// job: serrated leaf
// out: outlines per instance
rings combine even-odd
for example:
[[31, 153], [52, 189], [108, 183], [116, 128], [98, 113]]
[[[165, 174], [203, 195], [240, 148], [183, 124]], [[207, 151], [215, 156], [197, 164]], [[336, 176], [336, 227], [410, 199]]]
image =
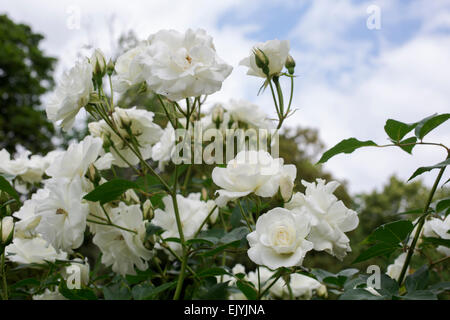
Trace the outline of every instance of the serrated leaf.
[[100, 201], [101, 205], [111, 201], [115, 200], [120, 197], [123, 193], [129, 189], [139, 189], [139, 186], [134, 182], [123, 179], [114, 179], [99, 186], [89, 193], [83, 197], [85, 198], [83, 199], [94, 202]]
[[234, 229], [230, 232], [226, 234], [221, 238], [221, 242], [224, 243], [228, 243], [240, 240], [244, 238], [249, 232], [248, 228], [246, 227], [240, 227], [235, 229]]
[[449, 165], [450, 163], [450, 158], [442, 162], [432, 166], [422, 167], [418, 168], [408, 180], [409, 181], [418, 176], [426, 172], [430, 171], [434, 169], [438, 169], [443, 168]]
[[18, 202], [20, 203], [20, 198], [17, 192], [11, 185], [3, 176], [0, 176], [0, 190], [6, 192]]
[[371, 235], [367, 238], [365, 242], [372, 243], [379, 241], [388, 244], [393, 244], [393, 245], [401, 243], [407, 237], [414, 227], [411, 221], [405, 220], [401, 220], [393, 222], [384, 224], [375, 229]]
[[340, 142], [336, 145], [324, 153], [321, 158], [318, 162], [318, 164], [323, 163], [324, 163], [334, 156], [343, 153], [351, 153], [357, 149], [361, 148], [362, 147], [373, 146], [377, 146], [377, 144], [372, 141], [368, 140], [369, 141], [360, 141], [354, 138], [350, 138]]
[[445, 113], [447, 114], [435, 114], [424, 119], [419, 122], [416, 127], [415, 134], [418, 139], [423, 139], [427, 134], [440, 125], [450, 119], [450, 113]]
[[416, 137], [411, 137], [409, 138], [408, 138], [399, 142], [399, 147], [405, 151], [410, 154], [412, 154], [412, 151], [416, 144], [414, 143], [418, 140], [417, 139]]
[[414, 129], [418, 123], [408, 124], [396, 120], [390, 119], [388, 119], [385, 124], [384, 129], [387, 134], [393, 141], [398, 142], [408, 133]]
[[362, 252], [353, 262], [353, 264], [356, 263], [362, 262], [372, 258], [375, 257], [383, 255], [387, 256], [389, 255], [401, 247], [399, 244], [395, 245], [393, 244], [379, 243], [374, 245], [368, 249]]

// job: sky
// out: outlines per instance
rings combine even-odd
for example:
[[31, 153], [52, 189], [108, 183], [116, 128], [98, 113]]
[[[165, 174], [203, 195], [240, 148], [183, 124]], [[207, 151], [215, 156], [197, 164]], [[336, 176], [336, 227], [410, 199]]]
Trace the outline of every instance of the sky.
[[[132, 29], [141, 40], [161, 29], [173, 29], [184, 31], [188, 28], [202, 28], [212, 35], [218, 55], [234, 67], [232, 74], [223, 84], [223, 89], [207, 98], [209, 102], [227, 101], [231, 98], [243, 98], [258, 104], [271, 116], [276, 115], [269, 91], [257, 96], [261, 78], [247, 76], [245, 68], [238, 65], [256, 43], [278, 38], [290, 40], [290, 52], [296, 62], [296, 78], [293, 105], [298, 111], [286, 121], [286, 125], [292, 127], [299, 125], [318, 129], [322, 139], [328, 148], [349, 137], [374, 141], [383, 144], [388, 142], [383, 127], [388, 118], [408, 123], [415, 122], [432, 114], [450, 112], [450, 0], [384, 0], [374, 1], [314, 0], [271, 0], [229, 0], [213, 1], [201, 0], [97, 1], [1, 0], [0, 13], [6, 13], [15, 21], [31, 25], [34, 31], [45, 35], [42, 45], [44, 52], [60, 59], [55, 73], [57, 78], [82, 55], [89, 55], [93, 48], [100, 47], [107, 57], [117, 50], [117, 37]], [[340, 155], [328, 161], [324, 167], [339, 179], [347, 181], [349, 190], [354, 193], [380, 190], [393, 173], [405, 181], [417, 167], [435, 164], [445, 159], [445, 150], [428, 146], [416, 146], [412, 156], [397, 148], [368, 148], [359, 150], [350, 155]], [[427, 136], [426, 141], [450, 144], [450, 131], [447, 123]], [[437, 174], [436, 170], [424, 176], [424, 183], [431, 185]]]

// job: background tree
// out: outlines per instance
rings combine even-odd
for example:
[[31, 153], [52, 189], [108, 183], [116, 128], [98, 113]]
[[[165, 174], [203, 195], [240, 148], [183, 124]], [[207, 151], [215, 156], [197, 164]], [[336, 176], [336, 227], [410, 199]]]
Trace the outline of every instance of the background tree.
[[16, 152], [16, 145], [20, 144], [34, 153], [42, 153], [54, 149], [51, 140], [54, 133], [54, 126], [47, 119], [45, 112], [41, 106], [41, 96], [54, 85], [52, 74], [56, 59], [45, 55], [39, 47], [40, 42], [44, 37], [40, 34], [33, 32], [30, 27], [24, 24], [17, 24], [4, 15], [0, 15], [0, 145], [0, 149], [5, 148], [11, 153]]

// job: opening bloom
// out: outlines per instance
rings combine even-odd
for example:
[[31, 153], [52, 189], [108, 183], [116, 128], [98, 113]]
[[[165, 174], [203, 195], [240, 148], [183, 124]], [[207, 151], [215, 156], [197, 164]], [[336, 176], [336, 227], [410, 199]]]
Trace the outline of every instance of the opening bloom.
[[289, 210], [282, 208], [275, 208], [260, 216], [256, 223], [256, 230], [246, 236], [250, 246], [248, 253], [249, 258], [258, 265], [264, 265], [272, 269], [283, 267], [300, 266], [307, 252], [313, 249], [313, 243], [305, 239], [309, 233], [310, 229], [310, 223], [308, 215], [295, 214]]
[[[270, 40], [263, 43], [259, 43], [255, 45], [249, 57], [243, 59], [239, 64], [245, 66], [249, 67], [247, 74], [264, 78], [270, 77], [276, 75], [280, 73], [285, 65], [287, 59], [289, 55], [290, 44], [288, 40], [280, 40], [276, 39], [274, 40]], [[256, 56], [259, 52], [264, 58], [268, 60], [268, 75], [265, 74], [262, 68], [257, 65]]]

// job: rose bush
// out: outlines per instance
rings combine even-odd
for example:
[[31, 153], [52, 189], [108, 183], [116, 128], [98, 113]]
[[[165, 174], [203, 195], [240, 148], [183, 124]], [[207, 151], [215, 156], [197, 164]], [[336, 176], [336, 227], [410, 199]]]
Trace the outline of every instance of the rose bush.
[[[419, 168], [411, 178], [435, 169], [440, 170], [430, 194], [414, 223], [406, 218], [377, 227], [364, 243], [371, 246], [357, 256], [355, 264], [382, 255], [397, 256], [376, 287], [369, 284], [364, 270], [346, 269], [335, 274], [318, 268], [304, 266], [308, 258], [323, 251], [340, 262], [352, 251], [348, 233], [357, 228], [360, 220], [356, 211], [348, 207], [333, 194], [340, 183], [333, 181], [297, 181], [297, 166], [287, 163], [276, 154], [276, 139], [285, 119], [291, 115], [295, 65], [287, 40], [272, 40], [256, 45], [241, 63], [248, 68], [248, 74], [265, 79], [260, 90], [270, 87], [277, 119], [272, 119], [251, 102], [239, 99], [214, 104], [205, 112], [206, 96], [220, 90], [233, 68], [217, 55], [212, 38], [203, 30], [189, 30], [184, 33], [172, 30], [163, 30], [153, 34], [113, 62], [98, 49], [65, 73], [46, 108], [48, 118], [65, 130], [71, 129], [79, 112], [83, 107], [92, 118], [88, 124], [89, 134], [81, 141], [75, 141], [65, 150], [57, 150], [42, 156], [23, 153], [13, 158], [6, 150], [0, 150], [0, 213], [2, 298], [63, 299], [168, 299], [325, 299], [331, 295], [345, 299], [414, 299], [419, 297], [434, 298], [448, 289], [448, 282], [428, 284], [428, 271], [449, 257], [450, 199], [432, 201], [450, 157], [436, 165]], [[351, 138], [343, 141], [323, 154], [320, 164], [341, 153], [350, 153], [361, 147], [399, 147], [410, 154], [417, 144], [442, 147], [450, 154], [447, 145], [422, 141], [427, 134], [450, 118], [450, 114], [432, 116], [412, 124], [389, 119], [384, 129], [391, 141], [387, 146]], [[143, 106], [116, 106], [114, 95], [125, 92], [133, 86], [154, 94], [164, 113], [165, 125], [155, 123], [155, 114]], [[414, 255], [420, 254], [422, 246], [435, 247], [443, 257], [411, 273], [410, 263]], [[37, 279], [13, 284], [9, 274], [16, 265], [36, 270]], [[223, 138], [244, 132], [241, 147]], [[233, 154], [229, 161], [210, 162], [223, 153], [225, 148]], [[280, 83], [281, 76], [290, 81], [289, 100]], [[197, 148], [206, 149], [199, 155], [207, 166], [198, 167]], [[305, 187], [304, 192], [293, 191], [296, 185]], [[404, 137], [414, 130], [414, 137]]]

